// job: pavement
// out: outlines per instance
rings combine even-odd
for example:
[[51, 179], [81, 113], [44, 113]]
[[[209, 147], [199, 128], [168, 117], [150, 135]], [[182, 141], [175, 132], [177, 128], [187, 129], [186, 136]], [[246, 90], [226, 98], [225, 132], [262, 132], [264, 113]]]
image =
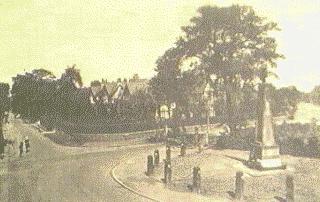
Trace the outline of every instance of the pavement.
[[[166, 185], [160, 180], [163, 178], [163, 165], [161, 164], [159, 165], [157, 174], [150, 176], [146, 176], [147, 155], [153, 154], [154, 149], [149, 151], [140, 156], [136, 156], [114, 167], [113, 171], [113, 177], [122, 184], [129, 190], [152, 200], [155, 201], [176, 202], [177, 201], [217, 201], [231, 201], [230, 199], [217, 196], [210, 196], [210, 197], [190, 192], [181, 191], [174, 189], [174, 184]], [[156, 148], [160, 150], [160, 159], [163, 159], [165, 156], [165, 150], [164, 146]], [[173, 149], [171, 154], [173, 158], [178, 156], [179, 152], [178, 148]], [[190, 183], [191, 185], [192, 176], [190, 178]], [[191, 151], [195, 153], [195, 150]]]
[[[285, 179], [287, 175], [293, 175], [295, 184], [295, 199], [298, 201], [320, 201], [320, 160], [316, 159], [300, 157], [295, 157], [287, 155], [282, 156], [282, 161], [287, 165], [287, 169], [283, 170], [259, 171], [247, 168], [243, 163], [247, 158], [249, 154], [247, 151], [233, 150], [223, 150], [207, 149], [199, 155], [195, 149], [188, 149], [185, 157], [179, 157], [180, 148], [172, 148], [172, 182], [169, 186], [162, 183], [164, 165], [161, 163], [155, 170], [154, 174], [150, 176], [146, 176], [147, 160], [147, 156], [153, 154], [153, 149], [139, 156], [136, 156], [116, 166], [113, 170], [114, 177], [130, 190], [151, 199], [157, 201], [234, 201], [235, 177], [237, 171], [242, 171], [244, 174], [243, 178], [245, 183], [244, 194], [244, 201], [263, 201], [267, 202], [272, 201], [278, 202], [285, 201], [286, 193]], [[192, 184], [192, 170], [194, 166], [199, 166], [201, 170], [202, 183], [201, 194], [191, 192], [187, 186]], [[165, 159], [165, 147], [159, 147], [160, 153], [160, 159]]]
[[[150, 201], [124, 188], [113, 179], [110, 174], [112, 168], [121, 162], [126, 160], [133, 156], [142, 154], [155, 146], [144, 145], [125, 147], [67, 147], [58, 145], [46, 138], [36, 129], [18, 119], [12, 119], [9, 125], [5, 126], [4, 130], [6, 137], [15, 140], [16, 144], [10, 151], [6, 151], [6, 158], [0, 162], [0, 201], [24, 202], [33, 201], [127, 201]], [[31, 152], [19, 158], [17, 143], [26, 136], [30, 138]]]

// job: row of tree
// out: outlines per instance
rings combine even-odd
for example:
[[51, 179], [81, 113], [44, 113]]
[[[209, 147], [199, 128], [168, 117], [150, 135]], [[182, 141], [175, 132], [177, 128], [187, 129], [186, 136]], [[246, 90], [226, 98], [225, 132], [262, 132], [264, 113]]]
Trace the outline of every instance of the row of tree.
[[143, 92], [138, 92], [130, 96], [130, 99], [109, 103], [98, 102], [93, 105], [90, 101], [90, 96], [92, 96], [92, 92], [90, 88], [81, 87], [82, 83], [80, 72], [74, 67], [68, 67], [62, 76], [58, 79], [49, 71], [42, 69], [37, 69], [25, 74], [16, 76], [13, 80], [12, 91], [12, 112], [17, 115], [35, 122], [39, 120], [44, 125], [49, 128], [56, 127], [60, 124], [70, 123], [73, 124], [84, 124], [93, 125], [117, 123], [121, 124], [131, 122], [135, 120], [153, 120], [149, 118], [154, 116], [155, 106], [151, 96]]

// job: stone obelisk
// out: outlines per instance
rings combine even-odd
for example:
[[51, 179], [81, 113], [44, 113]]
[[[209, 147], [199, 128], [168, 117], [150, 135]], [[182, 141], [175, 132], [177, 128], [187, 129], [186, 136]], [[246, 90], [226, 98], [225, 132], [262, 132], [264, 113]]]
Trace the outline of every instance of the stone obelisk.
[[272, 115], [270, 107], [270, 103], [266, 99], [264, 88], [264, 84], [261, 84], [259, 87], [258, 113], [255, 140], [251, 146], [250, 156], [248, 164], [251, 167], [263, 170], [272, 169], [281, 169], [286, 167], [282, 163], [280, 158], [279, 147], [275, 141], [274, 135]]

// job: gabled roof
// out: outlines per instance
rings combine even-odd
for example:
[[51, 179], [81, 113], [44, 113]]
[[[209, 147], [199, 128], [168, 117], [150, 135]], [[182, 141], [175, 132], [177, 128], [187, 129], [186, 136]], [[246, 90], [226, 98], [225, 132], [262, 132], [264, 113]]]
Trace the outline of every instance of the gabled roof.
[[107, 82], [105, 85], [106, 89], [109, 93], [110, 97], [111, 96], [116, 92], [117, 83], [115, 82]]
[[123, 88], [122, 84], [119, 83], [115, 89], [115, 90], [112, 94], [112, 98], [117, 99], [121, 99], [123, 96]]

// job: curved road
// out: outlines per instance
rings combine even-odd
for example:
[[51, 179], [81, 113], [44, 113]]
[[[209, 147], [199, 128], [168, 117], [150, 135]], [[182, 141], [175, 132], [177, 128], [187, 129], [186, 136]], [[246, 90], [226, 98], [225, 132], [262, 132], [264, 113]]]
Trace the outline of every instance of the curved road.
[[147, 146], [139, 147], [105, 149], [105, 150], [89, 148], [73, 148], [60, 146], [55, 144], [43, 136], [29, 125], [23, 123], [19, 120], [13, 120], [7, 132], [12, 134], [19, 142], [23, 135], [28, 135], [31, 143], [31, 152], [23, 157], [14, 157], [1, 163], [0, 188], [0, 201], [10, 201], [14, 202], [21, 201], [114, 201], [145, 201], [147, 200], [123, 188], [112, 179], [109, 173], [112, 168], [120, 162], [140, 153], [144, 153], [151, 148]]

